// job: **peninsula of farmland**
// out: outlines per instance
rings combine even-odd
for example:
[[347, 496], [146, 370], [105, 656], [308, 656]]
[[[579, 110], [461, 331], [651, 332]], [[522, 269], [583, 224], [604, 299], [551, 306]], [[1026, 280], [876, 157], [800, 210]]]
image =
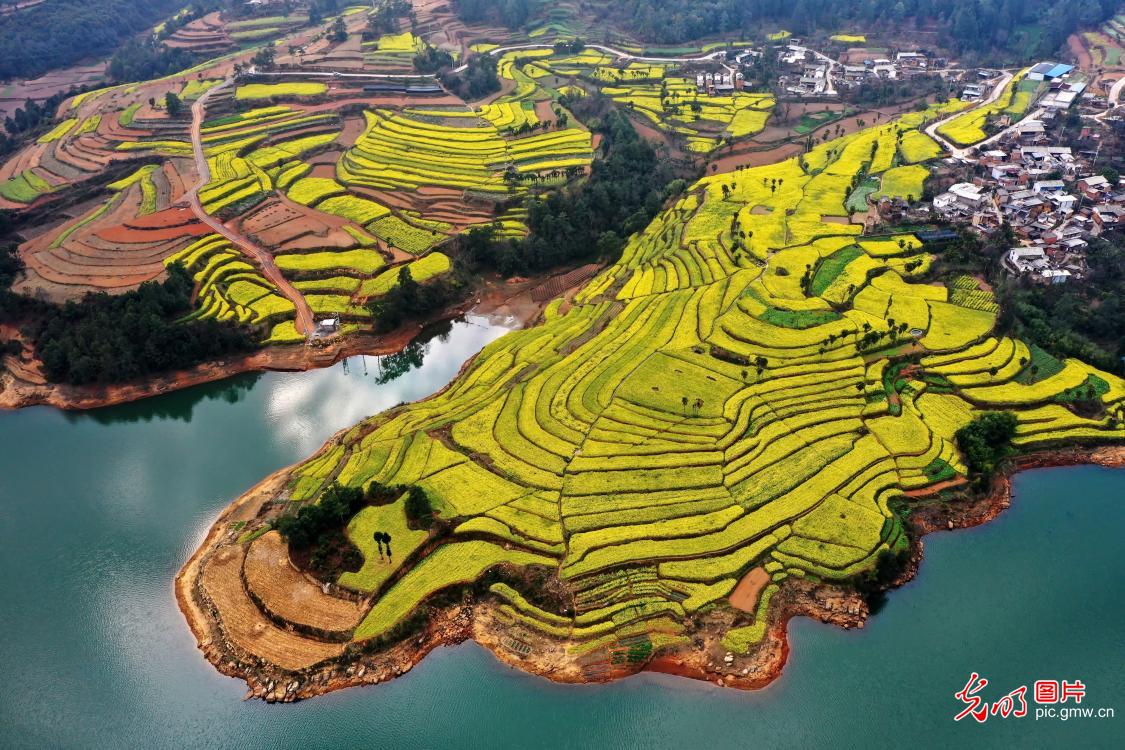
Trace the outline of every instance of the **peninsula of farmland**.
[[[895, 573], [920, 551], [905, 529], [908, 514], [943, 525], [960, 520], [947, 501], [968, 488], [966, 459], [957, 434], [987, 413], [1003, 412], [1015, 420], [1010, 442], [1019, 450], [1120, 440], [1125, 381], [1073, 359], [1061, 360], [996, 331], [998, 309], [989, 291], [970, 275], [931, 280], [932, 255], [914, 234], [862, 235], [862, 226], [835, 221], [858, 175], [910, 162], [924, 124], [947, 114], [940, 106], [819, 145], [800, 158], [703, 178], [629, 241], [621, 257], [573, 295], [550, 302], [538, 324], [495, 341], [440, 395], [368, 419], [334, 439], [308, 462], [283, 471], [238, 501], [231, 511], [264, 532], [225, 532], [223, 518], [178, 580], [182, 597], [195, 593], [208, 615], [194, 624], [214, 661], [266, 659], [272, 667], [235, 668], [262, 696], [279, 699], [392, 676], [435, 645], [473, 637], [512, 664], [564, 682], [609, 679], [647, 666], [748, 687], [772, 680], [783, 662], [785, 620], [798, 613], [860, 627], [868, 610], [857, 589]], [[336, 618], [327, 640], [305, 610], [286, 623], [260, 622], [251, 638], [240, 613], [257, 601], [278, 614], [286, 593], [235, 579], [262, 546], [273, 545], [294, 505], [330, 503], [358, 509], [344, 532], [363, 556], [363, 567], [311, 595], [325, 610], [358, 596], [365, 606]], [[266, 692], [262, 681], [285, 675], [300, 683], [287, 697]], [[390, 529], [397, 545], [388, 563], [371, 532]], [[1085, 417], [1067, 406], [1078, 399], [1097, 401], [1098, 410]], [[998, 510], [994, 499], [974, 507], [985, 516]], [[337, 664], [372, 663], [362, 674]], [[410, 503], [424, 495], [424, 514]]]
[[[942, 16], [879, 27], [872, 14], [901, 21], [907, 9], [887, 0], [822, 13], [758, 3], [419, 0], [196, 3], [122, 41], [109, 59], [2, 86], [9, 119], [0, 152], [0, 407], [101, 408], [252, 372], [363, 375], [375, 400], [331, 394], [295, 464], [268, 475], [220, 514], [175, 579], [175, 597], [202, 652], [220, 672], [246, 680], [250, 697], [285, 702], [401, 676], [437, 647], [473, 640], [512, 667], [562, 683], [606, 682], [648, 669], [751, 690], [777, 679], [788, 655], [787, 622], [801, 615], [846, 628], [864, 627], [884, 593], [912, 579], [922, 563], [924, 535], [984, 523], [1008, 506], [1013, 472], [1066, 462], [1125, 466], [1125, 386], [1121, 338], [1125, 208], [1120, 60], [1113, 53], [1117, 18], [1061, 47], [1056, 33], [1105, 8], [1100, 0], [1074, 11], [1058, 0], [1059, 29], [993, 29], [964, 19], [1026, 16], [1047, 0]], [[0, 35], [22, 20], [62, 12], [73, 0], [0, 5]], [[183, 397], [239, 400], [243, 381]]]

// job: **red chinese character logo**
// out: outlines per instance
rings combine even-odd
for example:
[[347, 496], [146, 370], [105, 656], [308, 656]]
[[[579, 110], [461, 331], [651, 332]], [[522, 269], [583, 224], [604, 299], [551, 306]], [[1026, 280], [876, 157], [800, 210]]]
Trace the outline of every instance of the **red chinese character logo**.
[[1036, 702], [1042, 704], [1053, 704], [1059, 702], [1059, 682], [1056, 680], [1037, 680], [1034, 684], [1034, 697]]
[[981, 677], [974, 671], [963, 689], [955, 693], [955, 697], [968, 706], [953, 718], [957, 722], [970, 715], [979, 723], [984, 723], [988, 717], [989, 707], [978, 694], [988, 684], [988, 680]]
[[1061, 697], [1059, 702], [1064, 703], [1071, 698], [1075, 698], [1075, 703], [1080, 704], [1085, 694], [1085, 686], [1079, 679], [1073, 683], [1069, 683], [1063, 679]]
[[1021, 686], [1003, 697], [993, 704], [991, 711], [993, 716], [998, 714], [1003, 718], [1008, 718], [1010, 715], [1019, 718], [1026, 716], [1027, 712], [1027, 704], [1025, 698], [1027, 687]]

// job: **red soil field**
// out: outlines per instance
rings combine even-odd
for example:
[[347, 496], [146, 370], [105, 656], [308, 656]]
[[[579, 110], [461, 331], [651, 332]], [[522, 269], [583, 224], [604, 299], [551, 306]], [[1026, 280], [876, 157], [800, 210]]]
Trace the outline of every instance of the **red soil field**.
[[211, 231], [207, 226], [198, 222], [158, 229], [139, 230], [123, 225], [116, 226], [98, 230], [95, 234], [105, 241], [126, 244], [138, 244], [155, 242], [189, 236], [201, 236], [207, 234]]
[[140, 216], [128, 219], [124, 222], [125, 226], [140, 230], [163, 229], [173, 227], [179, 227], [196, 221], [194, 214], [189, 208], [181, 207], [173, 207], [144, 216]]
[[754, 567], [738, 583], [729, 598], [730, 603], [735, 607], [747, 612], [755, 612], [760, 594], [770, 580], [769, 574], [762, 567]]

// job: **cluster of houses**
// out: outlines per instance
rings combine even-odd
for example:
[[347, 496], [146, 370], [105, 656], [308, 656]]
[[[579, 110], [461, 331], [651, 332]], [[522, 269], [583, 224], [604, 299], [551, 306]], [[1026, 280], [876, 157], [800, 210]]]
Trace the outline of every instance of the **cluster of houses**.
[[814, 97], [836, 94], [831, 80], [832, 64], [829, 59], [819, 56], [796, 41], [792, 41], [778, 51], [779, 62], [786, 68], [786, 72], [779, 77], [779, 88], [789, 94], [801, 97]]
[[696, 78], [696, 89], [698, 93], [705, 93], [711, 95], [724, 95], [744, 88], [744, 74], [740, 71], [732, 73], [728, 72], [720, 73], [697, 73]]
[[1061, 283], [1084, 274], [1088, 238], [1125, 225], [1125, 184], [1113, 184], [1105, 176], [1094, 173], [1097, 151], [1073, 151], [1071, 147], [1051, 144], [1041, 121], [1031, 120], [1021, 123], [976, 159], [978, 176], [970, 182], [958, 182], [932, 200], [933, 209], [948, 220], [967, 224], [979, 232], [989, 234], [1005, 223], [1011, 227], [1020, 244], [1007, 252], [1002, 262], [1009, 272], [1043, 283]]
[[[1031, 95], [1033, 105], [1047, 112], [1058, 112], [1068, 109], [1082, 98], [1088, 87], [1088, 80], [1085, 74], [1077, 70], [1071, 65], [1052, 62], [1041, 62], [1029, 69], [1026, 75], [1026, 80], [1037, 84]], [[972, 102], [979, 101], [991, 92], [992, 86], [986, 83], [969, 80], [964, 86], [961, 93], [961, 99]], [[991, 79], [999, 75], [997, 71], [983, 69], [976, 72], [979, 79]]]
[[872, 57], [859, 60], [852, 58], [854, 64], [836, 63], [800, 44], [798, 40], [791, 40], [777, 50], [778, 60], [787, 69], [779, 78], [779, 89], [796, 96], [828, 96], [837, 93], [837, 87], [848, 88], [860, 85], [872, 79], [896, 79], [929, 72], [938, 64], [945, 61], [933, 60], [923, 51], [900, 51], [890, 57]]

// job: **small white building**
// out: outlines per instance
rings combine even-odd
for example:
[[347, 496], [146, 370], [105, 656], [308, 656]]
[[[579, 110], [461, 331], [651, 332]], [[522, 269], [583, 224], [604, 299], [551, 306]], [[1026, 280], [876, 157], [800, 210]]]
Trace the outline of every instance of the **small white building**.
[[1005, 257], [1006, 264], [1011, 271], [1018, 274], [1041, 272], [1048, 269], [1048, 261], [1046, 253], [1043, 247], [1016, 247], [1009, 250]]
[[979, 208], [984, 202], [986, 198], [981, 187], [972, 183], [963, 182], [954, 184], [950, 187], [948, 192], [954, 195], [959, 202], [973, 209]]
[[1076, 208], [1078, 201], [1077, 197], [1068, 193], [1051, 193], [1048, 198], [1055, 206], [1057, 210], [1066, 213], [1072, 213]]
[[1044, 180], [1033, 183], [1033, 191], [1040, 194], [1049, 193], [1062, 193], [1065, 189], [1065, 183], [1061, 180]]
[[1048, 269], [1039, 272], [1039, 276], [1049, 283], [1054, 284], [1064, 283], [1068, 281], [1072, 275], [1070, 271], [1065, 269]]

